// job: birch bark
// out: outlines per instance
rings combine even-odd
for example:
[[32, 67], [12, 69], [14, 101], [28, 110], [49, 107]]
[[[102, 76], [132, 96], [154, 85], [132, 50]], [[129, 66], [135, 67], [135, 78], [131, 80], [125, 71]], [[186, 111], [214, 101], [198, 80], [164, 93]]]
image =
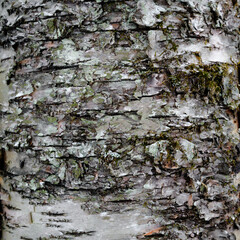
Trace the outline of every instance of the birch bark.
[[240, 158], [239, 129], [240, 117], [239, 106], [240, 102], [239, 87], [240, 78], [239, 51], [239, 1], [201, 0], [131, 0], [127, 1], [101, 0], [54, 0], [50, 1], [42, 0], [0, 0], [1, 47], [0, 52], [1, 153], [1, 192], [2, 240], [35, 239], [87, 239], [96, 240], [169, 239], [240, 239], [239, 211]]

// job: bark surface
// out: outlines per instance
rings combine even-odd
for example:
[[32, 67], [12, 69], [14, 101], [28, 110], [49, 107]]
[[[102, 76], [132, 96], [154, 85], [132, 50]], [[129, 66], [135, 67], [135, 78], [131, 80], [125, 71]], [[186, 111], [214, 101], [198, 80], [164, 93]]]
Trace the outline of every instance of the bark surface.
[[219, 239], [240, 240], [239, 202], [240, 178], [240, 150], [239, 135], [240, 113], [239, 107], [240, 101], [239, 29], [240, 25], [239, 0], [178, 0], [131, 0], [127, 1], [101, 0], [51, 0], [0, 0], [0, 64], [1, 142], [1, 190], [2, 240], [35, 239], [39, 240], [66, 239], [116, 240], [149, 239]]

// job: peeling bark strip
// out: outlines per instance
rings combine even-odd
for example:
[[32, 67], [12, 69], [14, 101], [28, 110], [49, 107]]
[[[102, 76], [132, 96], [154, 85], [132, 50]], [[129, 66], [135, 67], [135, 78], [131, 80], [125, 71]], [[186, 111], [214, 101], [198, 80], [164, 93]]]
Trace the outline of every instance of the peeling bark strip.
[[0, 4], [0, 54], [1, 154], [1, 209], [3, 221], [2, 240], [35, 239], [89, 239], [93, 240], [172, 239], [240, 239], [239, 200], [240, 173], [239, 110], [240, 99], [239, 90], [239, 1], [201, 0], [133, 0], [125, 1], [105, 0], [73, 1], [61, 0], [55, 1], [35, 0], [17, 1], [2, 0]]

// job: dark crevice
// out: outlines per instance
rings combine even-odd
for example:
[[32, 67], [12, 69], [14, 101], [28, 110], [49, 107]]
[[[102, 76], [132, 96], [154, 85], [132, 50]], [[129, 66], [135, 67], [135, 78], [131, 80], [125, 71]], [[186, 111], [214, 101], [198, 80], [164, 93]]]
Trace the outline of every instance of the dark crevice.
[[237, 0], [232, 0], [232, 3], [234, 7], [237, 3]]
[[[128, 0], [109, 0], [106, 2], [103, 1], [105, 0], [100, 1], [102, 2], [98, 2], [95, 0], [84, 0], [84, 4], [85, 3], [87, 2], [91, 3], [92, 2], [96, 4], [101, 4], [101, 5], [105, 4], [114, 3], [120, 3], [118, 2], [123, 3], [128, 2]], [[70, 0], [55, 0], [52, 2], [58, 2], [62, 3], [62, 2], [66, 4], [68, 3], [72, 3], [72, 1]], [[81, 0], [76, 0], [75, 3], [81, 4], [83, 1]]]
[[11, 79], [9, 79], [6, 81], [7, 85], [10, 85], [11, 83]]
[[25, 20], [24, 23], [25, 24], [37, 22], [35, 23], [39, 23], [39, 20], [44, 20], [54, 18], [59, 18], [61, 21], [62, 19], [60, 18], [74, 17], [76, 16], [73, 14], [66, 14], [64, 15], [52, 15], [52, 16], [38, 17], [37, 15], [36, 19], [30, 20]]
[[[2, 201], [0, 201], [0, 239], [2, 239], [2, 235], [3, 223], [3, 210]], [[1, 187], [0, 185], [0, 189], [1, 191]]]
[[240, 110], [237, 110], [236, 117], [238, 129], [240, 126]]
[[9, 31], [17, 29], [19, 26], [20, 28], [20, 25], [24, 24], [24, 20], [25, 19], [21, 18], [19, 20], [12, 25], [10, 26], [3, 25], [3, 27], [2, 32], [3, 32], [6, 37], [7, 35], [7, 34]]
[[70, 231], [72, 232], [68, 231], [63, 231], [61, 232], [65, 234], [63, 235], [78, 236], [86, 235], [90, 236], [94, 234], [96, 232], [94, 231]]
[[46, 223], [46, 227], [56, 228], [60, 228], [62, 226], [60, 225], [52, 224]]
[[238, 82], [240, 85], [240, 62], [237, 66], [237, 74]]
[[217, 12], [213, 9], [212, 5], [210, 8], [213, 22], [216, 24], [217, 24], [218, 18], [219, 18]]
[[25, 162], [24, 160], [20, 162], [20, 167], [21, 169], [24, 168]]
[[233, 171], [236, 175], [237, 174], [240, 172], [240, 162], [236, 162], [235, 167], [234, 165]]
[[64, 216], [67, 214], [64, 212], [41, 212], [42, 215], [55, 216]]
[[42, 73], [43, 71], [45, 72], [49, 72], [50, 70], [50, 72], [58, 70], [67, 69], [73, 68], [77, 68], [80, 66], [78, 65], [64, 65], [62, 66], [53, 66], [40, 68], [39, 70], [33, 71], [31, 72], [34, 73], [38, 73], [38, 72]]
[[0, 161], [0, 170], [5, 171], [6, 168], [5, 163], [6, 151], [3, 147], [1, 150]]
[[112, 200], [108, 202], [115, 203], [128, 203], [126, 204], [131, 203], [137, 202], [137, 200], [125, 199], [122, 199], [118, 200]]

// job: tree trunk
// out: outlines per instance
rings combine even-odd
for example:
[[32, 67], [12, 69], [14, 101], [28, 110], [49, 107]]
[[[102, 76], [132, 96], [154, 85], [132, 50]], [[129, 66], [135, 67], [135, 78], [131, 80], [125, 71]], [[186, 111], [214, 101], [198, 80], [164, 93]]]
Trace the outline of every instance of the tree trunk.
[[1, 46], [0, 97], [2, 122], [1, 127], [1, 190], [2, 240], [35, 239], [80, 239], [103, 240], [160, 239], [240, 239], [239, 213], [240, 163], [239, 152], [240, 97], [239, 90], [240, 76], [239, 53], [239, 0], [201, 0], [131, 0], [127, 1], [103, 0], [51, 0], [1, 0], [0, 11]]

